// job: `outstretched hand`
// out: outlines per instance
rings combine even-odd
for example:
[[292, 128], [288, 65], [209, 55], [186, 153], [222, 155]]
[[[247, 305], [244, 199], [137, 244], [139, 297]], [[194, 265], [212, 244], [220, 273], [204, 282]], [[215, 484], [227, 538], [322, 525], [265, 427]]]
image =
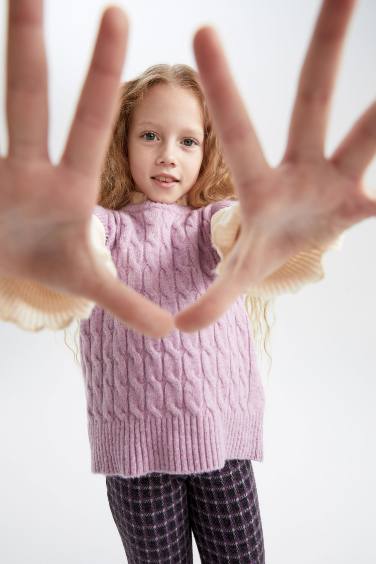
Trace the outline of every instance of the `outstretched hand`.
[[205, 293], [195, 303], [179, 313], [175, 318], [175, 324], [178, 329], [189, 332], [208, 326], [219, 318], [241, 294], [279, 268], [293, 255], [307, 249], [327, 244], [352, 225], [376, 214], [376, 201], [365, 194], [361, 182], [365, 170], [375, 155], [376, 145], [376, 103], [372, 104], [357, 121], [329, 159], [323, 156], [328, 113], [340, 54], [348, 24], [355, 4], [355, 0], [324, 0], [301, 72], [289, 130], [287, 146], [281, 163], [274, 169], [268, 165], [249, 117], [233, 80], [217, 35], [211, 27], [201, 28], [194, 37], [194, 49], [201, 80], [215, 126], [222, 144], [224, 156], [232, 174], [240, 207], [241, 225], [239, 237], [225, 263], [223, 271]]
[[173, 316], [115, 278], [96, 258], [90, 243], [90, 225], [92, 213], [98, 197], [100, 173], [110, 139], [117, 110], [119, 85], [127, 42], [127, 19], [122, 10], [115, 8], [107, 9], [103, 16], [90, 66], [61, 161], [56, 167], [51, 164], [48, 153], [48, 116], [47, 73], [42, 20], [43, 0], [10, 0], [7, 53], [7, 81], [6, 104], [9, 144], [8, 157], [0, 159], [0, 277], [30, 279], [56, 290], [84, 297], [95, 302], [134, 329], [145, 335], [158, 337], [167, 335], [174, 327]]

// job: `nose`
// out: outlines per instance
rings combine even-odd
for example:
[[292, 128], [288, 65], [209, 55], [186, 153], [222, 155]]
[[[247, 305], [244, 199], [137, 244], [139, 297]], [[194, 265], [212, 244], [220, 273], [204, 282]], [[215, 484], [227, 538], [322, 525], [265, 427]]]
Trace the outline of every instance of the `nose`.
[[172, 143], [165, 143], [161, 145], [160, 151], [157, 158], [157, 164], [165, 164], [176, 165], [176, 159], [175, 154], [172, 147]]

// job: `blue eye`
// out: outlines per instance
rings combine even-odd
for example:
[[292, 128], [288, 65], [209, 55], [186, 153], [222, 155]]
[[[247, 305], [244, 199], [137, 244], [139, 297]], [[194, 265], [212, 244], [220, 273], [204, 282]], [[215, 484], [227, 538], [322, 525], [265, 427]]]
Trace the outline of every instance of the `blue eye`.
[[[144, 138], [146, 134], [147, 135], [154, 135], [155, 137], [155, 133], [153, 132], [146, 132], [140, 137]], [[145, 140], [149, 140], [151, 139], [147, 139]], [[151, 140], [153, 140], [152, 138]]]
[[186, 138], [183, 140], [187, 141], [191, 141], [193, 143], [190, 145], [186, 145], [184, 146], [192, 147], [194, 143], [195, 144], [198, 145], [198, 144], [194, 139], [190, 138]]

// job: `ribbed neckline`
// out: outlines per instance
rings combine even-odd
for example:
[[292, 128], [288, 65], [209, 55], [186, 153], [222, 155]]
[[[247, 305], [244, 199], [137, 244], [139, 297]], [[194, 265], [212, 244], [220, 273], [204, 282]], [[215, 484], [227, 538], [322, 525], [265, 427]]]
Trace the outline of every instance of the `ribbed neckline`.
[[174, 202], [173, 203], [161, 202], [155, 202], [151, 200], [147, 200], [137, 203], [129, 203], [121, 209], [126, 210], [130, 208], [135, 209], [140, 208], [138, 209], [149, 208], [156, 208], [167, 209], [176, 208], [184, 210], [185, 209], [192, 209], [191, 207], [185, 204], [178, 204]]

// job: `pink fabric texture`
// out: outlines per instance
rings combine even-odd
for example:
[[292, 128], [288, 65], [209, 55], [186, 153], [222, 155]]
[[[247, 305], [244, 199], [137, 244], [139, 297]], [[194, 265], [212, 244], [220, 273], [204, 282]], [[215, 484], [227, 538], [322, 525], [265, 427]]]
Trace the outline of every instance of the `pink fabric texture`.
[[[262, 461], [263, 455], [262, 433], [265, 397], [257, 365], [249, 321], [244, 304], [244, 297], [240, 296], [218, 321], [204, 329], [190, 334], [175, 330], [166, 338], [152, 338], [140, 335], [96, 305], [90, 317], [80, 321], [81, 357], [87, 402], [88, 431], [92, 457], [92, 473], [133, 477], [153, 472], [176, 474], [200, 473], [222, 468], [227, 459], [250, 459]], [[96, 205], [94, 212], [103, 224], [106, 234], [106, 245], [110, 251], [120, 278], [131, 287], [173, 314], [193, 303], [210, 285], [216, 277], [214, 270], [220, 259], [211, 243], [210, 230], [211, 217], [218, 210], [233, 204], [232, 200], [222, 200], [198, 209], [176, 204], [159, 203], [147, 200], [138, 204], [129, 204], [117, 212]]]

